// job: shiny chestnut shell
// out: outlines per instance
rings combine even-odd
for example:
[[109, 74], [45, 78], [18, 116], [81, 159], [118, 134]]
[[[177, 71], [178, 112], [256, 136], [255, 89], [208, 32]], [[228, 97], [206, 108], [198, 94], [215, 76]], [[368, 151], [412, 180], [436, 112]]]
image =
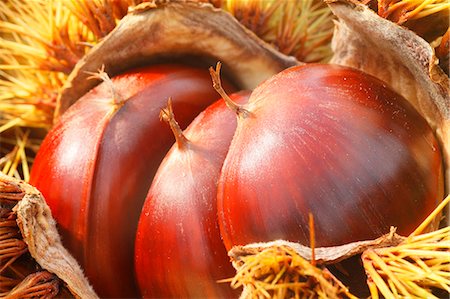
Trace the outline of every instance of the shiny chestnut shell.
[[[135, 256], [136, 275], [142, 295], [146, 298], [232, 298], [238, 296], [237, 292], [230, 287], [228, 283], [218, 283], [219, 280], [232, 277], [235, 273], [220, 236], [216, 202], [217, 185], [223, 163], [236, 128], [237, 121], [235, 113], [228, 107], [222, 98], [210, 106], [197, 116], [183, 133], [186, 138], [174, 144], [162, 162], [156, 174], [144, 204], [140, 218], [136, 237]], [[231, 99], [240, 104], [247, 102], [250, 92], [242, 91], [231, 95]], [[174, 111], [175, 117], [178, 111]]]
[[[185, 127], [203, 110], [219, 97], [211, 85], [211, 80], [207, 69], [197, 68], [174, 64], [150, 66], [132, 70], [112, 78], [112, 83], [105, 82], [88, 92], [66, 111], [42, 143], [31, 172], [31, 183], [41, 191], [52, 211], [65, 245], [81, 265], [97, 293], [102, 297], [138, 297], [135, 283], [133, 262], [134, 252], [134, 241], [139, 217], [143, 203], [157, 168], [173, 142], [173, 135], [168, 126], [159, 120], [159, 112], [166, 104], [168, 97], [172, 97], [180, 124]], [[112, 94], [111, 83], [114, 90]]]
[[246, 107], [248, 116], [239, 119], [237, 129], [226, 158], [219, 183], [218, 200], [218, 210], [221, 233], [227, 248], [237, 245], [282, 239], [309, 244], [308, 213], [312, 214], [315, 221], [316, 246], [328, 246], [344, 244], [349, 242], [375, 238], [388, 232], [391, 226], [397, 227], [400, 234], [407, 235], [431, 212], [443, 195], [442, 161], [438, 144], [428, 124], [405, 99], [393, 91], [381, 81], [356, 69], [334, 65], [311, 64], [286, 70], [268, 80], [255, 89]]

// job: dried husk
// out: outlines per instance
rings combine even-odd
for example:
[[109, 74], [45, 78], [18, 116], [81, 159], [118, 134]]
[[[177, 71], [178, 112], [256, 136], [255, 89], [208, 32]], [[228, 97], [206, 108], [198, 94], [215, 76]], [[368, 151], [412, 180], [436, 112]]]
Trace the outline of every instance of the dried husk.
[[235, 246], [228, 253], [237, 272], [236, 276], [230, 280], [232, 288], [243, 287], [241, 298], [256, 298], [257, 294], [267, 292], [271, 297], [284, 298], [298, 296], [305, 298], [312, 296], [322, 298], [355, 298], [343, 284], [324, 267], [329, 264], [333, 264], [362, 253], [368, 249], [381, 248], [395, 246], [401, 243], [405, 238], [396, 234], [393, 228], [390, 233], [377, 239], [351, 243], [340, 246], [330, 247], [312, 248], [293, 242], [283, 240], [261, 243], [254, 243], [243, 246]]
[[221, 61], [224, 66], [225, 73], [242, 89], [252, 89], [264, 80], [284, 69], [299, 63], [296, 59], [280, 53], [268, 45], [247, 29], [228, 13], [209, 4], [186, 0], [175, 0], [173, 1], [157, 1], [138, 5], [126, 16], [119, 23], [109, 35], [78, 62], [65, 84], [58, 101], [56, 113], [56, 118], [78, 99], [99, 82], [88, 80], [89, 73], [96, 72], [104, 66], [104, 70], [109, 76], [113, 76], [127, 69], [160, 61], [186, 58], [186, 62], [192, 61], [192, 57], [200, 58], [208, 66], [215, 65], [216, 61]]
[[42, 274], [35, 274], [29, 277], [20, 285], [9, 294], [5, 298], [20, 298], [25, 286], [36, 286], [42, 283], [42, 276], [46, 277], [44, 281], [54, 285], [55, 276], [62, 281], [76, 298], [98, 298], [94, 291], [85, 277], [81, 268], [76, 261], [71, 255], [63, 246], [50, 210], [41, 194], [37, 189], [22, 181], [0, 173], [0, 194], [1, 204], [5, 206], [10, 206], [16, 203], [13, 209], [20, 232], [31, 256], [42, 268], [47, 271]]
[[[360, 254], [369, 248], [378, 248], [395, 246], [401, 243], [405, 238], [395, 233], [395, 228], [392, 228], [391, 232], [376, 239], [356, 242], [333, 247], [322, 247], [314, 249], [314, 261], [318, 264], [324, 265], [337, 263], [350, 257]], [[304, 258], [310, 261], [312, 260], [312, 252], [311, 248], [295, 242], [291, 242], [283, 240], [276, 240], [271, 242], [258, 243], [254, 243], [243, 246], [235, 246], [229, 251], [229, 255], [232, 259], [233, 263], [239, 263], [240, 258], [247, 255], [253, 255], [264, 250], [265, 248], [287, 246], [291, 248]]]
[[287, 298], [346, 298], [357, 299], [327, 268], [319, 267], [302, 257], [293, 249], [286, 245], [264, 247], [260, 252], [239, 257], [239, 261], [236, 261], [235, 265], [238, 270], [234, 278], [225, 281], [230, 281], [232, 288], [244, 287], [242, 292], [240, 298], [272, 298], [276, 299]]
[[[423, 222], [416, 230], [406, 238], [395, 233], [395, 228], [391, 228], [390, 233], [373, 240], [355, 242], [339, 246], [315, 248], [306, 246], [293, 242], [278, 240], [272, 242], [248, 244], [244, 246], [235, 246], [228, 253], [237, 272], [235, 277], [228, 280], [233, 288], [244, 287], [240, 298], [253, 298], [262, 295], [268, 295], [278, 298], [295, 297], [306, 298], [314, 297], [325, 298], [356, 298], [344, 284], [331, 274], [327, 267], [356, 256], [361, 257], [363, 266], [367, 276], [367, 285], [373, 298], [379, 298], [379, 292], [386, 298], [397, 298], [399, 293], [403, 297], [411, 298], [415, 297], [436, 298], [434, 294], [436, 290], [450, 291], [450, 226], [427, 233], [422, 233], [450, 202], [449, 195], [441, 203]], [[312, 244], [314, 239], [314, 229], [311, 233]], [[363, 275], [357, 283], [363, 284]]]
[[[324, 298], [356, 298], [342, 283], [327, 270], [326, 265], [335, 263], [356, 255], [362, 254], [362, 260], [367, 276], [367, 283], [373, 298], [379, 298], [379, 292], [386, 298], [398, 298], [398, 294], [410, 298], [414, 297], [435, 298], [433, 294], [437, 290], [450, 291], [450, 262], [449, 256], [450, 226], [437, 231], [408, 238], [402, 237], [392, 232], [375, 240], [358, 242], [335, 247], [319, 248], [314, 249], [317, 259], [311, 260], [312, 249], [295, 243], [280, 240], [268, 243], [252, 244], [233, 248], [229, 253], [238, 275], [229, 280], [234, 288], [243, 286], [242, 298], [253, 298], [258, 294], [266, 293], [278, 298], [286, 298], [285, 294], [308, 295]], [[325, 290], [326, 294], [319, 294]]]

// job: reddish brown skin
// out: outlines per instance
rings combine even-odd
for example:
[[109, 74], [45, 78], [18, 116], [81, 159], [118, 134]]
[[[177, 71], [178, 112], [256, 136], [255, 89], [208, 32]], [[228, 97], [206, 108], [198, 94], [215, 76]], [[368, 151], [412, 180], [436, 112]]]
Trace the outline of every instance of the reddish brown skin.
[[253, 92], [248, 104], [249, 117], [240, 119], [223, 168], [218, 189], [218, 211], [221, 234], [228, 250], [234, 245], [283, 239], [309, 245], [308, 212], [313, 214], [315, 222], [316, 246], [333, 246], [355, 241], [375, 238], [389, 231], [391, 226], [397, 227], [400, 234], [407, 235], [433, 210], [443, 195], [442, 161], [440, 151], [432, 131], [422, 117], [400, 96], [391, 90], [382, 82], [373, 77], [356, 70], [333, 65], [312, 64], [286, 70], [265, 82]]
[[207, 70], [193, 68], [177, 65], [161, 65], [134, 70], [112, 79], [116, 93], [125, 101], [117, 110], [112, 102], [110, 88], [103, 83], [85, 95], [66, 112], [45, 139], [34, 162], [31, 174], [31, 181], [44, 195], [58, 224], [64, 244], [79, 261], [98, 294], [102, 297], [138, 297], [135, 281], [133, 263], [135, 234], [141, 209], [153, 177], [160, 163], [173, 142], [173, 134], [166, 124], [159, 120], [159, 111], [166, 105], [168, 97], [172, 97], [180, 124], [186, 126], [199, 113], [219, 97], [212, 87], [211, 80]]
[[[233, 277], [235, 273], [220, 236], [216, 204], [217, 183], [227, 151], [236, 127], [236, 114], [226, 106], [224, 101], [220, 100], [201, 113], [183, 133], [189, 141], [183, 148], [176, 144], [172, 147], [159, 168], [151, 187], [142, 211], [137, 232], [135, 261], [136, 273], [142, 295], [147, 298], [238, 298], [238, 293], [232, 291], [228, 283], [218, 283], [217, 280]], [[242, 104], [248, 100], [249, 92], [242, 92], [231, 96], [234, 101]], [[177, 110], [173, 111], [177, 117]]]

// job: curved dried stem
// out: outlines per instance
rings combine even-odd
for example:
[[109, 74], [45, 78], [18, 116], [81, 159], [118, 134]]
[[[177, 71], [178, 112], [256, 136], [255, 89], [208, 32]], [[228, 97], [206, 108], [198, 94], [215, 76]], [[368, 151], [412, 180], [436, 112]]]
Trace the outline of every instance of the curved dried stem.
[[213, 67], [208, 68], [212, 79], [213, 87], [219, 94], [224, 100], [226, 104], [231, 110], [235, 112], [238, 117], [244, 117], [248, 116], [250, 112], [244, 108], [244, 106], [236, 103], [231, 99], [223, 88], [222, 84], [221, 83], [221, 77], [220, 73], [221, 69], [221, 62], [217, 62], [215, 70]]
[[105, 71], [105, 67], [103, 64], [102, 67], [96, 73], [92, 72], [85, 72], [90, 75], [92, 75], [86, 79], [93, 79], [100, 80], [105, 84], [106, 84], [110, 91], [112, 102], [113, 104], [117, 106], [116, 109], [118, 109], [125, 103], [125, 99], [123, 97], [116, 89], [113, 82], [109, 76]]

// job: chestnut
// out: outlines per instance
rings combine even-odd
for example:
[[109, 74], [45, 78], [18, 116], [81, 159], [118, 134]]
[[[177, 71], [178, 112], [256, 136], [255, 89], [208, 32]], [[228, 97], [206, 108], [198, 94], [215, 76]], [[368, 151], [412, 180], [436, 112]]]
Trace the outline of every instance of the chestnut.
[[333, 246], [356, 241], [376, 238], [388, 232], [391, 226], [395, 226], [400, 235], [409, 235], [435, 207], [443, 196], [443, 169], [440, 148], [429, 125], [409, 103], [380, 80], [359, 70], [337, 65], [308, 64], [285, 70], [266, 81], [254, 90], [245, 108], [248, 113], [238, 119], [238, 125], [223, 167], [218, 188], [218, 215], [222, 237], [228, 250], [237, 245], [281, 239], [309, 245], [308, 213], [312, 214], [315, 220], [316, 247]]

